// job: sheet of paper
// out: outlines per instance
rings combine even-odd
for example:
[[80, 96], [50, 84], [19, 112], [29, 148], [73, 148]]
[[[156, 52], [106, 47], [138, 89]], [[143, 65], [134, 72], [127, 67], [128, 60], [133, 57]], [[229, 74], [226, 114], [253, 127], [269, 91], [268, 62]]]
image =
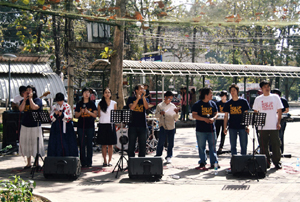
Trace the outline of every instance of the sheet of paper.
[[177, 108], [173, 106], [171, 107], [167, 110], [165, 112], [167, 115], [172, 116], [175, 114], [175, 113], [174, 109]]

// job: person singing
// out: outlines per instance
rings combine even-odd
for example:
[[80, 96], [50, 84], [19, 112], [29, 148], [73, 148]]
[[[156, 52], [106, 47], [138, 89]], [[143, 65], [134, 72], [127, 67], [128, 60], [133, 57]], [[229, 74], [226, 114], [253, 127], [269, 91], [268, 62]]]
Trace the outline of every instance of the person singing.
[[167, 135], [168, 141], [167, 158], [166, 156], [167, 163], [171, 163], [171, 160], [173, 152], [174, 143], [175, 127], [175, 123], [178, 119], [179, 115], [178, 116], [179, 109], [172, 103], [171, 102], [174, 96], [174, 95], [171, 91], [167, 91], [165, 95], [164, 96], [164, 101], [158, 104], [156, 110], [155, 114], [156, 118], [159, 118], [159, 124], [160, 130], [158, 143], [157, 148], [156, 156], [161, 156], [162, 154], [165, 141]]
[[92, 165], [92, 160], [93, 152], [92, 143], [95, 131], [95, 128], [94, 121], [97, 116], [97, 109], [94, 102], [90, 100], [90, 93], [88, 88], [83, 88], [82, 91], [83, 96], [81, 101], [76, 105], [75, 114], [75, 118], [78, 118], [78, 124], [77, 129], [79, 141], [80, 149], [80, 155], [81, 165], [84, 167], [91, 167]]
[[[98, 106], [98, 113], [99, 121], [98, 130], [97, 143], [101, 144], [102, 146], [102, 155], [104, 160], [103, 167], [110, 166], [112, 166], [111, 162], [113, 151], [113, 145], [117, 144], [117, 140], [115, 124], [111, 122], [111, 110], [116, 110], [117, 108], [117, 104], [115, 101], [111, 100], [111, 96], [112, 94], [110, 89], [109, 88], [105, 88], [103, 94], [103, 96]], [[108, 162], [106, 157], [107, 155], [107, 149], [108, 151]]]
[[263, 93], [263, 94], [255, 98], [253, 106], [254, 112], [266, 113], [266, 121], [264, 126], [262, 127], [259, 126], [258, 128], [260, 136], [260, 141], [259, 141], [261, 149], [260, 148], [260, 153], [266, 155], [267, 159], [267, 168], [271, 168], [270, 167], [269, 141], [271, 140], [272, 148], [272, 161], [276, 169], [282, 169], [281, 162], [281, 155], [280, 146], [279, 131], [281, 127], [280, 123], [281, 121], [282, 109], [284, 108], [280, 99], [276, 94], [270, 94], [270, 82], [265, 80], [260, 83], [260, 87]]
[[[26, 169], [31, 168], [31, 156], [36, 156], [37, 152], [37, 139], [39, 136], [39, 152], [41, 156], [45, 155], [44, 145], [42, 133], [41, 123], [33, 121], [32, 112], [42, 111], [42, 100], [37, 96], [37, 92], [35, 87], [31, 85], [26, 87], [26, 91], [24, 94], [24, 99], [20, 102], [19, 111], [24, 113], [21, 124], [20, 135], [19, 146], [19, 150], [23, 156], [27, 156], [27, 165], [23, 168]], [[37, 160], [37, 166], [39, 166]]]
[[138, 84], [135, 88], [135, 96], [133, 97], [129, 97], [127, 103], [127, 105], [132, 112], [132, 120], [130, 124], [129, 122], [129, 129], [128, 134], [129, 138], [128, 147], [128, 156], [130, 157], [134, 157], [135, 155], [135, 147], [137, 138], [138, 138], [139, 152], [139, 157], [145, 157], [146, 151], [146, 139], [148, 131], [146, 121], [146, 111], [148, 108], [148, 104], [146, 100], [145, 95], [144, 86], [140, 84]]
[[53, 105], [52, 110], [50, 114], [51, 121], [52, 121], [49, 140], [48, 147], [47, 156], [78, 156], [78, 150], [77, 146], [76, 135], [74, 131], [72, 120], [72, 110], [69, 104], [64, 102], [64, 95], [61, 93], [57, 93], [55, 99], [57, 104]]
[[229, 88], [229, 92], [231, 93], [232, 99], [226, 102], [224, 107], [223, 110], [225, 113], [223, 129], [224, 134], [226, 135], [227, 133], [228, 114], [230, 114], [229, 125], [229, 130], [231, 149], [231, 154], [233, 155], [237, 154], [236, 144], [237, 140], [237, 135], [239, 135], [240, 144], [241, 148], [241, 154], [246, 156], [247, 150], [248, 137], [247, 134], [249, 133], [249, 129], [247, 126], [241, 125], [243, 118], [243, 112], [247, 112], [250, 108], [249, 103], [245, 99], [238, 97], [239, 93], [239, 88], [236, 84], [232, 84]]

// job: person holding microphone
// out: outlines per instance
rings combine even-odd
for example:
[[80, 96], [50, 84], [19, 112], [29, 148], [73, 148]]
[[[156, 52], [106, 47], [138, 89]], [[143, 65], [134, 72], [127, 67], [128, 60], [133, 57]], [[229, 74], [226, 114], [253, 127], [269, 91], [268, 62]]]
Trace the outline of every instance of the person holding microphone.
[[128, 149], [128, 156], [130, 157], [134, 157], [135, 155], [135, 146], [137, 138], [138, 138], [139, 151], [139, 157], [145, 157], [146, 151], [146, 139], [148, 131], [146, 121], [146, 111], [148, 108], [148, 103], [145, 96], [145, 92], [144, 87], [142, 84], [138, 84], [134, 89], [135, 93], [135, 97], [129, 97], [127, 103], [127, 105], [132, 112], [132, 120], [130, 124], [129, 122], [129, 129], [128, 134], [129, 138]]
[[97, 116], [97, 109], [94, 102], [90, 100], [90, 93], [88, 88], [83, 88], [82, 91], [83, 96], [81, 101], [76, 105], [75, 114], [75, 118], [78, 118], [78, 122], [77, 131], [79, 140], [80, 150], [80, 158], [82, 167], [91, 167], [92, 165], [92, 160], [93, 152], [92, 143], [95, 131], [95, 128], [94, 121]]

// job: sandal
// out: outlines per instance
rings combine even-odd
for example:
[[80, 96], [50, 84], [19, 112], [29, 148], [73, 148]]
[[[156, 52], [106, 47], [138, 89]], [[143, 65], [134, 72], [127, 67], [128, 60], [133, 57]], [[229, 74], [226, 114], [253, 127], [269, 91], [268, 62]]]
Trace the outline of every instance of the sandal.
[[31, 168], [31, 165], [28, 165], [23, 168], [23, 169], [27, 169]]
[[108, 166], [107, 163], [103, 163], [103, 167], [107, 167]]

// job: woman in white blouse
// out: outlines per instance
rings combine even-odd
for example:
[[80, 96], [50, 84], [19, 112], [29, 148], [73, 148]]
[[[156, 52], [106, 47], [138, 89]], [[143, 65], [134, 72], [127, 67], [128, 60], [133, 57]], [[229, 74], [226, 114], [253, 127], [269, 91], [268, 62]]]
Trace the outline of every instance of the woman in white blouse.
[[[102, 100], [100, 102], [98, 106], [98, 112], [99, 120], [98, 133], [97, 142], [102, 145], [102, 153], [104, 160], [103, 167], [110, 166], [112, 166], [111, 162], [113, 151], [113, 145], [117, 144], [117, 139], [115, 125], [114, 123], [111, 123], [110, 118], [111, 114], [111, 110], [116, 110], [117, 108], [117, 104], [115, 101], [111, 100], [111, 91], [109, 88], [105, 88], [103, 94]], [[106, 157], [107, 155], [107, 150], [108, 152], [108, 162]]]

